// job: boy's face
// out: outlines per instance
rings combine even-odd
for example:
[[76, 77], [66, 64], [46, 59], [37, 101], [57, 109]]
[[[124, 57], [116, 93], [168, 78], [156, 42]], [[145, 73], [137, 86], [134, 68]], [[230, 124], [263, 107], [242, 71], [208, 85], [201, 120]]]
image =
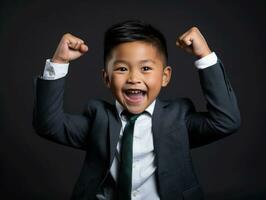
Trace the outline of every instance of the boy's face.
[[171, 68], [168, 66], [164, 66], [163, 57], [159, 52], [156, 47], [149, 43], [140, 41], [122, 43], [113, 49], [110, 59], [108, 60], [106, 70], [104, 70], [104, 79], [108, 88], [110, 88], [117, 101], [128, 111], [135, 114], [143, 112], [157, 97], [161, 88], [166, 86], [170, 80], [171, 76]]

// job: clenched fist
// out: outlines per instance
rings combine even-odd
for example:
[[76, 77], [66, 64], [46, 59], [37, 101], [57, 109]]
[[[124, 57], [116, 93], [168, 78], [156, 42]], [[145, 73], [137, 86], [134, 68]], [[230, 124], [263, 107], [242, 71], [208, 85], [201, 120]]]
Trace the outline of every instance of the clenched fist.
[[176, 42], [176, 45], [181, 48], [185, 50], [190, 53], [191, 53], [200, 58], [206, 56], [211, 53], [211, 51], [206, 41], [203, 36], [200, 32], [198, 28], [194, 27], [193, 27], [187, 31], [178, 38]]
[[74, 36], [69, 33], [65, 34], [64, 34], [55, 52], [51, 61], [57, 63], [69, 63], [69, 62], [78, 58], [88, 51], [88, 46], [84, 44], [84, 41], [79, 38]]

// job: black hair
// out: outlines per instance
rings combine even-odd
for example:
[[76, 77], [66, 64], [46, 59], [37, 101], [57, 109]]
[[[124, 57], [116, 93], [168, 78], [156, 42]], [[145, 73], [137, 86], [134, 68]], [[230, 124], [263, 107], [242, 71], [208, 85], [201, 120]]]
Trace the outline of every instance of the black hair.
[[137, 41], [141, 41], [153, 44], [159, 51], [163, 56], [165, 60], [165, 64], [167, 63], [168, 55], [166, 42], [165, 38], [162, 33], [151, 25], [139, 20], [127, 20], [113, 25], [105, 32], [104, 41], [104, 64], [105, 68], [108, 60], [111, 55], [113, 49], [118, 45], [122, 43]]

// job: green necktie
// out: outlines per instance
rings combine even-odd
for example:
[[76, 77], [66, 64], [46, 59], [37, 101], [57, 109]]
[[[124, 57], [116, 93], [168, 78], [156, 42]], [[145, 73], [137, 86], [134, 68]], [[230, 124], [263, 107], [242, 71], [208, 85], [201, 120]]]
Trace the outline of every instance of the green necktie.
[[133, 150], [133, 135], [135, 122], [136, 120], [141, 114], [137, 114], [135, 115], [130, 113], [126, 111], [123, 111], [123, 115], [127, 117], [127, 123], [124, 129], [121, 146], [120, 153], [120, 166], [118, 176], [118, 199], [121, 200], [131, 200], [132, 179], [132, 170]]

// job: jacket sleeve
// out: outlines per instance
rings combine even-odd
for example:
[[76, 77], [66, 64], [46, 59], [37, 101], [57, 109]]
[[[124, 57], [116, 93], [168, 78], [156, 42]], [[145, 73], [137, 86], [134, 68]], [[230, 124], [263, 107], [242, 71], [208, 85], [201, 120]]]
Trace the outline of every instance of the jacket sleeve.
[[85, 149], [86, 140], [86, 136], [88, 133], [90, 128], [89, 126], [91, 121], [89, 116], [88, 111], [81, 115], [74, 115], [65, 113], [63, 108], [63, 104], [64, 86], [65, 78], [61, 78], [56, 80], [45, 80], [36, 77], [34, 80], [34, 99], [33, 122], [33, 126], [36, 130], [37, 134], [55, 142], [66, 145], [81, 149]]
[[205, 69], [199, 71], [200, 81], [203, 93], [207, 103], [207, 112], [196, 112], [194, 107], [191, 101], [186, 117], [186, 122], [189, 133], [190, 144], [191, 148], [201, 146], [209, 143], [231, 134], [239, 129], [241, 123], [240, 114], [235, 94], [229, 81], [222, 63], [219, 60], [218, 63]]

